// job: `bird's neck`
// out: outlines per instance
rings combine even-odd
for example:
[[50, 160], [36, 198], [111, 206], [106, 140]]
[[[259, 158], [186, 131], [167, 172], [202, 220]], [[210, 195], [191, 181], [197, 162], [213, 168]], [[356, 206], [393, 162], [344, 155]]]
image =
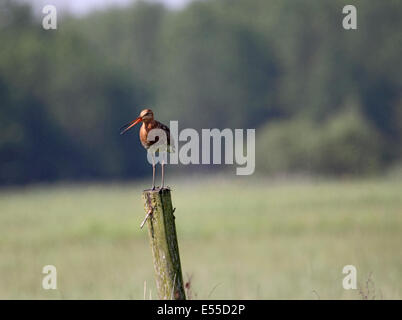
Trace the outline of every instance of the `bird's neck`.
[[144, 121], [142, 126], [147, 130], [149, 130], [155, 127], [156, 121], [152, 119], [153, 120], [146, 121], [146, 122]]

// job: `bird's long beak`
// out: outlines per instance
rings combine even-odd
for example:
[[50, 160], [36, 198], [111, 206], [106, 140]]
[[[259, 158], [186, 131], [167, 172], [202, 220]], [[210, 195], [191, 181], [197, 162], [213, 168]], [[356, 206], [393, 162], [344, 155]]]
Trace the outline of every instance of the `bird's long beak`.
[[131, 122], [127, 124], [120, 128], [120, 135], [122, 135], [127, 131], [137, 124], [138, 123], [142, 121], [142, 119], [143, 118], [139, 117], [137, 118]]

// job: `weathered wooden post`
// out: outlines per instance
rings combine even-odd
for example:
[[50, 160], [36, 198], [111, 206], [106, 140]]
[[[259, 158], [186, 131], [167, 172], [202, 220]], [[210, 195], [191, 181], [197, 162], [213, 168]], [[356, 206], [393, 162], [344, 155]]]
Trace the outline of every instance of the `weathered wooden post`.
[[142, 197], [143, 197], [146, 216], [142, 226], [147, 221], [149, 237], [152, 250], [156, 281], [159, 298], [165, 300], [185, 300], [185, 294], [182, 275], [180, 259], [177, 238], [175, 223], [174, 211], [171, 200], [171, 191], [166, 188], [161, 190], [144, 190]]

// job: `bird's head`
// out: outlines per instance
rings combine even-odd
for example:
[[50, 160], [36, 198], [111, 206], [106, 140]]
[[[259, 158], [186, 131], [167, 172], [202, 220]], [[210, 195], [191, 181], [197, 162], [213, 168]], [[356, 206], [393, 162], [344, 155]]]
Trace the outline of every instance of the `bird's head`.
[[139, 116], [134, 120], [120, 128], [120, 132], [121, 136], [123, 134], [140, 122], [142, 121], [146, 123], [151, 121], [155, 118], [154, 117], [152, 110], [148, 109], [143, 109], [145, 110], [142, 110]]
[[154, 118], [154, 117], [153, 113], [151, 109], [146, 109], [142, 110], [139, 116], [139, 118], [141, 118], [143, 122], [148, 122], [153, 120]]

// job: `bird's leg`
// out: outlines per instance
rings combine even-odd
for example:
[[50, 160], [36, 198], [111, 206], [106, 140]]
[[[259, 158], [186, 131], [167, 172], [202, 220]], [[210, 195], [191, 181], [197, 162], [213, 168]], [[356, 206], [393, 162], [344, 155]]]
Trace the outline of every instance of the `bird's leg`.
[[152, 159], [153, 175], [152, 190], [155, 190], [155, 161], [154, 154], [152, 154]]
[[164, 187], [164, 158], [162, 155], [162, 160], [161, 167], [162, 171], [161, 172], [162, 180], [161, 185], [161, 189], [165, 188]]

